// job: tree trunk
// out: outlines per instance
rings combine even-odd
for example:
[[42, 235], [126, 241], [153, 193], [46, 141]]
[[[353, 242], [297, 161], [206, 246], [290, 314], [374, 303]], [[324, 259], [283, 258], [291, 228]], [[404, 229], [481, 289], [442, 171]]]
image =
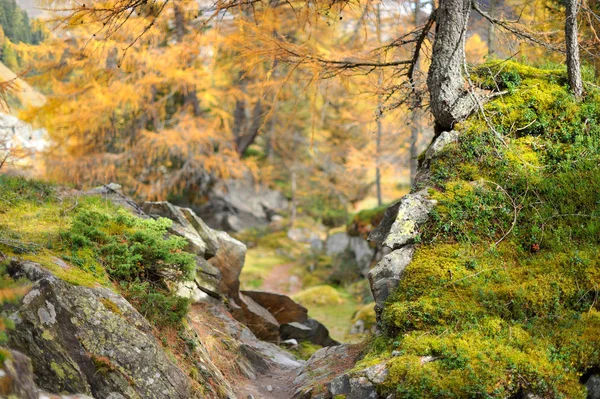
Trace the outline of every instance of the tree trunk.
[[[495, 24], [490, 22], [488, 22], [488, 56], [493, 56], [495, 53]], [[490, 4], [489, 13], [490, 16], [494, 16], [494, 12], [496, 3], [496, 0], [490, 0]]]
[[[415, 86], [415, 96], [413, 108], [411, 112], [411, 128], [410, 151], [410, 184], [413, 185], [418, 166], [418, 149], [417, 145], [421, 130], [421, 114], [420, 110], [421, 106], [421, 101], [420, 94], [418, 94]], [[415, 28], [419, 28], [420, 22], [421, 0], [414, 0], [415, 9], [414, 18]], [[420, 67], [419, 62], [419, 58], [417, 57], [414, 68], [413, 76], [418, 75]]]
[[581, 98], [583, 91], [579, 53], [577, 17], [579, 5], [579, 0], [566, 0], [566, 16], [565, 31], [566, 41], [567, 59], [568, 77], [569, 85], [573, 93], [577, 98]]
[[[377, 117], [376, 124], [377, 128], [376, 143], [376, 186], [378, 206], [381, 206], [383, 202], [381, 182], [381, 172], [380, 167], [382, 131], [381, 112]], [[380, 4], [378, 3], [376, 7], [377, 37], [379, 47], [381, 44], [381, 19]], [[378, 84], [380, 90], [383, 83], [383, 72], [379, 71]], [[382, 104], [382, 96], [378, 95], [378, 107], [381, 108]], [[377, 61], [381, 62], [381, 57], [379, 56]]]
[[440, 0], [440, 5], [436, 12], [436, 31], [432, 54], [432, 58], [427, 79], [427, 83], [430, 94], [430, 108], [435, 120], [436, 134], [446, 130], [452, 129], [455, 123], [468, 117], [476, 107], [476, 101], [466, 88], [463, 76], [463, 70], [465, 62], [465, 44], [467, 28], [471, 4], [471, 0]]

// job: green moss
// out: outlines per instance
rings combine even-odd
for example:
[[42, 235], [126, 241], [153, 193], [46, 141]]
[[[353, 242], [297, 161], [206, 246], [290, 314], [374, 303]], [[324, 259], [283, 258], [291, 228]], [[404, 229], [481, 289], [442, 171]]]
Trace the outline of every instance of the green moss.
[[120, 315], [123, 313], [122, 312], [118, 306], [114, 302], [107, 298], [101, 298], [100, 301], [106, 308], [107, 309], [116, 314]]
[[505, 398], [524, 390], [544, 397], [561, 398], [584, 398], [586, 393], [579, 380], [586, 371], [600, 367], [600, 315], [597, 294], [600, 281], [600, 152], [600, 92], [591, 88], [583, 102], [576, 102], [565, 86], [565, 71], [561, 69], [541, 69], [508, 62], [487, 65], [474, 71], [476, 81], [485, 86], [508, 90], [506, 94], [485, 105], [487, 117], [494, 129], [478, 114], [458, 126], [461, 133], [458, 144], [450, 146], [431, 165], [434, 188], [429, 194], [439, 202], [426, 225], [412, 262], [406, 269], [398, 289], [386, 304], [383, 314], [384, 335], [370, 345], [370, 350], [359, 367], [389, 359], [390, 375], [381, 388], [386, 392], [395, 392], [397, 398]]

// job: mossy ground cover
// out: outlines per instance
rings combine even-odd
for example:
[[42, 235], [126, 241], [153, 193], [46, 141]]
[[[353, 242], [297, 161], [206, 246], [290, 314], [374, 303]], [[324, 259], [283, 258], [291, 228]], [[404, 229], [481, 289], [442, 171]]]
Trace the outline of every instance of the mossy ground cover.
[[562, 69], [538, 69], [509, 61], [484, 66], [473, 72], [474, 80], [485, 86], [508, 92], [485, 105], [485, 117], [478, 113], [457, 127], [461, 135], [458, 143], [448, 148], [431, 165], [433, 187], [430, 195], [439, 202], [422, 232], [413, 261], [408, 267], [397, 291], [388, 301], [383, 314], [384, 334], [372, 344], [363, 366], [386, 359], [390, 360], [390, 376], [380, 389], [387, 392], [395, 391], [398, 398], [506, 398], [526, 391], [548, 398], [585, 398], [586, 394], [580, 379], [585, 373], [600, 366], [600, 194], [600, 93], [590, 87], [583, 102], [577, 103], [566, 88], [566, 72]]
[[178, 324], [185, 315], [188, 307], [187, 300], [171, 294], [169, 285], [191, 277], [195, 264], [193, 255], [183, 251], [186, 243], [183, 238], [173, 236], [165, 238], [171, 222], [166, 219], [139, 219], [106, 199], [96, 196], [70, 195], [50, 184], [0, 175], [0, 251], [4, 254], [38, 262], [64, 280], [73, 284], [86, 286], [105, 285], [119, 291], [151, 321], [157, 325]]

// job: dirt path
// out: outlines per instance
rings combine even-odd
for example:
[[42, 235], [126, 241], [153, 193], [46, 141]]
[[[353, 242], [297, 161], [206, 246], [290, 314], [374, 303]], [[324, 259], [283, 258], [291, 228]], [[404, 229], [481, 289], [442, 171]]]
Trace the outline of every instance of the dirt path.
[[268, 276], [263, 281], [261, 289], [262, 291], [271, 292], [288, 295], [293, 295], [302, 289], [302, 283], [300, 277], [292, 273], [292, 271], [295, 265], [292, 263], [288, 263], [275, 266]]
[[274, 364], [269, 371], [265, 371], [264, 374], [258, 375], [256, 380], [248, 381], [241, 384], [236, 391], [238, 398], [243, 399], [253, 398], [256, 399], [292, 399], [295, 389], [294, 380], [298, 374], [298, 368], [283, 368]]

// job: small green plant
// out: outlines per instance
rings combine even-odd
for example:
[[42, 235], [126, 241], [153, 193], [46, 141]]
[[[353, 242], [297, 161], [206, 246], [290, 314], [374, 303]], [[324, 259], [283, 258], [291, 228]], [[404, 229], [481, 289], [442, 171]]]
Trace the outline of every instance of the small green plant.
[[158, 325], [176, 324], [184, 318], [189, 307], [189, 300], [173, 295], [168, 284], [191, 278], [195, 265], [194, 255], [184, 251], [187, 242], [182, 237], [170, 236], [166, 237], [171, 221], [167, 219], [140, 219], [121, 209], [111, 212], [85, 208], [79, 210], [73, 218], [72, 226], [61, 234], [62, 244], [66, 253], [64, 257], [79, 267], [93, 274], [99, 273], [105, 270], [111, 279], [115, 280], [129, 301], [148, 319]]

